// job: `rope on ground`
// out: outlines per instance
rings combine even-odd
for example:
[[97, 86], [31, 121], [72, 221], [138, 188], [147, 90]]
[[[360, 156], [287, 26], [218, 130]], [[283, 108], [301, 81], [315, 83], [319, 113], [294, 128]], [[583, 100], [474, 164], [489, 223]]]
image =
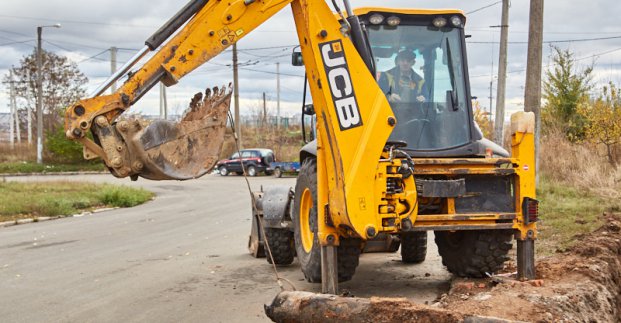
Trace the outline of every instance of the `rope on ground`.
[[[231, 113], [228, 110], [228, 116], [231, 127], [233, 134], [236, 150], [240, 159], [240, 163], [242, 167], [243, 174], [251, 199], [253, 211], [254, 214], [258, 214], [258, 209], [256, 205], [256, 200], [251, 188], [245, 166], [241, 157], [241, 151], [237, 134], [235, 130], [235, 123]], [[265, 249], [267, 250], [271, 262], [278, 286], [280, 287], [281, 291], [285, 291], [285, 288], [281, 281], [283, 281], [289, 284], [294, 291], [296, 291], [295, 285], [287, 279], [279, 275], [271, 250], [265, 231], [262, 217], [257, 216], [258, 221], [261, 232], [264, 238]]]

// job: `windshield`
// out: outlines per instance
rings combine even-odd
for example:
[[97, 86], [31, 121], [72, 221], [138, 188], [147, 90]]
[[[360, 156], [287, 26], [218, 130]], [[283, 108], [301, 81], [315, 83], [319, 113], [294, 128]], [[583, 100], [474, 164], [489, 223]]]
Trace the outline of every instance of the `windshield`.
[[467, 144], [470, 140], [470, 128], [462, 54], [462, 47], [460, 28], [444, 28], [440, 29], [423, 26], [403, 25], [396, 27], [379, 25], [368, 26], [370, 44], [376, 61], [378, 84], [386, 95], [397, 119], [397, 124], [389, 140], [393, 141], [398, 140], [407, 142], [407, 150], [436, 150], [450, 148]]

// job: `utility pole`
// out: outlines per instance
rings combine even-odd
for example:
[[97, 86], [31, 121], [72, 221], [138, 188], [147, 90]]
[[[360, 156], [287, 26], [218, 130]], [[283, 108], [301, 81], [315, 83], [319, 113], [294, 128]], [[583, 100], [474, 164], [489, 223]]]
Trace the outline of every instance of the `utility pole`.
[[160, 118], [166, 120], [167, 118], [167, 102], [166, 87], [161, 81], [160, 84]]
[[489, 119], [491, 123], [492, 116], [493, 102], [492, 103], [493, 98], [492, 94], [493, 90], [493, 77], [490, 81], [489, 86]]
[[43, 75], [42, 71], [43, 67], [42, 46], [42, 31], [44, 27], [52, 27], [59, 28], [62, 26], [59, 24], [48, 26], [38, 26], [37, 29], [37, 95], [37, 163], [42, 164], [43, 142], [43, 84]]
[[240, 114], [239, 101], [238, 66], [237, 46], [235, 42], [233, 45], [233, 70], [234, 86], [235, 118], [235, 130], [238, 140], [240, 148], [242, 147], [241, 126]]
[[27, 129], [28, 133], [27, 137], [28, 141], [28, 146], [30, 147], [32, 144], [32, 113], [30, 105], [26, 105], [27, 125]]
[[529, 112], [532, 111], [535, 115], [535, 147], [536, 165], [537, 183], [539, 178], [539, 146], [541, 117], [540, 116], [541, 93], [542, 57], [543, 33], [543, 14], [544, 0], [530, 0], [529, 29], [528, 51], [526, 73], [526, 79], [524, 99], [524, 103], [525, 111]]
[[[538, 183], [540, 123], [541, 87], [542, 57], [543, 31], [543, 8], [544, 0], [530, 0], [529, 35], [526, 76], [525, 97], [524, 105], [527, 112], [534, 112], [535, 116], [535, 161], [536, 181]], [[525, 239], [517, 239], [517, 257], [518, 279], [534, 279], [536, 275], [535, 268], [535, 255], [534, 238], [528, 237]]]
[[492, 41], [491, 61], [490, 79], [489, 88], [489, 113], [488, 118], [491, 124], [492, 120], [493, 98], [493, 83], [494, 77], [493, 73], [494, 67], [494, 46]]
[[[21, 133], [19, 119], [19, 115], [17, 110], [16, 97], [14, 86], [14, 85], [13, 81], [11, 84], [13, 94], [11, 98], [11, 104], [13, 108], [13, 112], [14, 114], [13, 119], [15, 123], [16, 136], [18, 144], [21, 144]], [[12, 80], [12, 75], [11, 77], [11, 82]]]
[[266, 100], [266, 94], [267, 93], [263, 92], [263, 107], [262, 124], [264, 127], [267, 122], [267, 117]]
[[42, 79], [42, 41], [41, 36], [43, 27], [39, 26], [37, 29], [37, 57], [36, 61], [37, 65], [37, 163], [40, 164], [42, 163], [42, 154], [43, 144], [42, 140], [43, 133], [42, 129], [43, 125], [43, 109], [42, 104], [43, 100]]
[[496, 143], [502, 146], [503, 142], [503, 132], [505, 109], [506, 74], [507, 62], [507, 53], [508, 31], [509, 0], [503, 0], [501, 24], [501, 31], [499, 55], [498, 76], [496, 106], [495, 131], [494, 140], [495, 138]]
[[280, 120], [281, 116], [280, 112], [280, 72], [279, 63], [276, 63], [277, 83], [277, 128], [281, 127], [280, 126]]
[[15, 111], [14, 100], [14, 89], [13, 78], [12, 69], [9, 69], [9, 74], [10, 92], [9, 90], [10, 96], [10, 106], [9, 121], [10, 125], [9, 129], [10, 141], [10, 145], [11, 149], [13, 149], [15, 145], [15, 141], [14, 139], [15, 135], [14, 122]]
[[11, 123], [10, 130], [11, 128], [11, 145], [13, 148], [14, 144], [13, 136], [17, 137], [17, 142], [21, 144], [21, 132], [20, 128], [19, 117], [17, 109], [16, 98], [15, 83], [13, 79], [13, 72], [12, 67], [9, 71], [10, 73], [9, 77], [10, 89], [10, 100], [9, 104], [10, 104], [11, 115], [10, 119]]
[[[111, 47], [110, 50], [111, 73], [111, 75], [115, 75], [114, 74], [117, 70], [117, 53], [118, 49], [115, 47]], [[111, 94], [115, 93], [117, 88], [116, 86], [116, 82], [113, 82], [111, 86]]]

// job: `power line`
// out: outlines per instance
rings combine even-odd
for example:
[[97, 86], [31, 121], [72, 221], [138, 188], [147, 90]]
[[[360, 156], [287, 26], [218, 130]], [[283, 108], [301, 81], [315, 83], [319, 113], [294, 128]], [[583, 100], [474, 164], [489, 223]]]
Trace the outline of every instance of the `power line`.
[[54, 43], [47, 40], [42, 40], [45, 42], [56, 47], [69, 52], [74, 52], [71, 50]]
[[[620, 34], [621, 31], [569, 31], [565, 32], [551, 31], [545, 31], [544, 34], [568, 34], [575, 35], [577, 34], [582, 35], [593, 34], [597, 35], [606, 34]], [[481, 27], [469, 27], [467, 31], [485, 31], [483, 32], [495, 31], [499, 32], [499, 28]], [[516, 34], [514, 33], [528, 34], [528, 31], [520, 31], [512, 30], [511, 33]]]
[[472, 14], [477, 12], [488, 8], [500, 3], [502, 3], [502, 1], [498, 1], [493, 3], [477, 9], [473, 10], [469, 12], [466, 12], [466, 15]]
[[74, 24], [83, 24], [94, 25], [113, 26], [128, 27], [149, 28], [155, 28], [157, 27], [151, 26], [140, 25], [122, 24], [106, 23], [102, 22], [84, 21], [65, 20], [53, 19], [37, 17], [19, 16], [5, 15], [0, 15], [0, 17], [15, 19], [31, 20], [40, 21], [48, 21], [65, 23]]
[[80, 64], [91, 59], [97, 59], [103, 61], [107, 61], [109, 60], [102, 59], [98, 59], [97, 56], [98, 56], [109, 51], [109, 49], [104, 50], [94, 55], [84, 59], [78, 62], [77, 64]]
[[30, 37], [32, 37], [32, 35], [29, 35], [21, 33], [5, 30], [0, 30], [0, 32], [13, 34], [21, 36]]
[[[579, 61], [588, 59], [598, 57], [621, 50], [621, 47], [611, 50], [609, 50], [580, 58], [574, 59], [574, 61]], [[524, 72], [527, 70], [525, 68], [523, 69], [508, 71], [507, 74], [519, 73]], [[485, 77], [489, 77], [489, 74], [480, 74], [478, 75], [470, 76], [471, 80], [472, 78]], [[544, 67], [549, 68], [552, 64], [551, 62]]]
[[[612, 36], [610, 37], [585, 38], [573, 39], [557, 40], [553, 40], [543, 41], [543, 43], [551, 44], [554, 43], [582, 42], [595, 41], [603, 40], [618, 39], [620, 40], [621, 36]], [[467, 44], [498, 44], [498, 42], [492, 41], [468, 41]], [[510, 41], [509, 44], [526, 44], [529, 42], [525, 41]]]
[[242, 69], [250, 71], [264, 73], [269, 74], [273, 74], [275, 75], [280, 74], [280, 75], [296, 77], [304, 78], [304, 76], [302, 75], [291, 74], [283, 73], [279, 73], [267, 71], [257, 70], [248, 68], [244, 68], [240, 67], [240, 69]]
[[28, 42], [34, 41], [34, 39], [29, 39], [31, 40], [19, 41], [15, 41], [7, 43], [0, 44], [0, 46], [5, 46], [17, 44], [22, 44]]

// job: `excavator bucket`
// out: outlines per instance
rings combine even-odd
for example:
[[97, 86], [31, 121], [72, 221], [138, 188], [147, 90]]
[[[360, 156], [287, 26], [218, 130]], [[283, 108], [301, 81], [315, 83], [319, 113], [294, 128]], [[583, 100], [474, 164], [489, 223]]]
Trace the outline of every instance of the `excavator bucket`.
[[[219, 157], [224, 140], [231, 95], [230, 86], [206, 91], [205, 95], [199, 92], [195, 95], [180, 121], [176, 122], [165, 120], [158, 120], [150, 122], [138, 119], [122, 120], [111, 126], [115, 133], [115, 137], [121, 137], [126, 149], [119, 149], [123, 152], [120, 164], [118, 159], [107, 162], [113, 174], [120, 177], [131, 176], [134, 180], [137, 176], [153, 180], [183, 180], [197, 178], [212, 170]], [[100, 127], [96, 132], [101, 139], [105, 134], [105, 127]], [[111, 155], [106, 152], [107, 157]]]

